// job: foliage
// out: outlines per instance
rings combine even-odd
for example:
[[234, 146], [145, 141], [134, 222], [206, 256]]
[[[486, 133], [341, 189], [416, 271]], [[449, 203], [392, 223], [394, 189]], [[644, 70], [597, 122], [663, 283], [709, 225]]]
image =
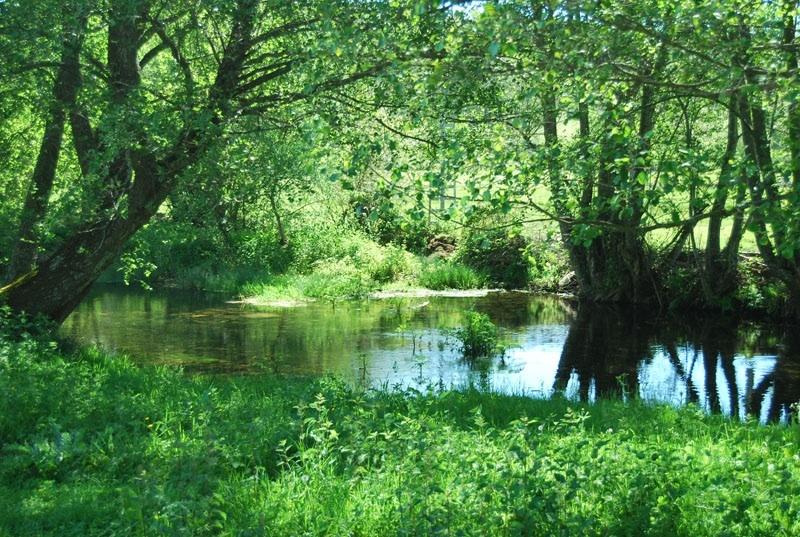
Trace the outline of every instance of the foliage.
[[779, 317], [786, 314], [788, 308], [786, 287], [781, 282], [772, 280], [768, 277], [766, 267], [757, 259], [744, 259], [740, 266], [739, 275], [739, 283], [735, 295], [736, 302], [744, 308], [763, 314]]
[[732, 296], [722, 297], [717, 301], [712, 303], [703, 299], [702, 278], [697, 258], [683, 259], [672, 268], [665, 279], [664, 288], [669, 301], [670, 310], [683, 311], [693, 309], [713, 309], [743, 316], [753, 316], [779, 318], [789, 315], [785, 285], [768, 277], [766, 266], [756, 257], [744, 255], [738, 262], [736, 288]]
[[456, 251], [456, 259], [487, 275], [489, 284], [507, 288], [514, 288], [518, 289], [527, 287], [529, 275], [529, 268], [525, 253], [527, 246], [527, 240], [517, 231], [499, 228], [485, 230], [470, 230], [458, 245]]
[[[575, 272], [581, 296], [597, 300], [695, 307], [735, 307], [742, 302], [785, 315], [800, 314], [800, 203], [800, 122], [796, 3], [711, 0], [707, 2], [638, 0], [621, 4], [570, 0], [448, 3], [413, 0], [390, 2], [235, 0], [160, 3], [153, 0], [41, 0], [35, 3], [0, 1], [0, 54], [0, 162], [0, 267], [4, 281], [27, 273], [34, 276], [3, 292], [5, 302], [61, 321], [97, 277], [230, 291], [286, 273], [311, 278], [339, 260], [352, 274], [331, 287], [349, 290], [410, 280], [420, 273], [418, 262], [399, 248], [420, 255], [433, 234], [462, 235], [457, 261], [488, 277], [487, 285], [552, 290], [565, 272]], [[745, 244], [759, 252], [765, 284], [735, 286], [738, 254]], [[708, 261], [689, 270], [679, 262], [688, 254]], [[456, 284], [436, 281], [440, 269], [422, 275], [438, 286]], [[319, 282], [310, 282], [311, 293], [328, 295]], [[701, 300], [689, 300], [688, 288], [702, 290]]]
[[31, 316], [25, 313], [20, 313], [15, 311], [7, 305], [0, 304], [0, 340], [17, 341], [23, 341], [38, 338], [48, 338], [57, 329], [56, 325], [46, 318], [41, 316]]
[[[670, 300], [669, 308], [677, 311], [690, 308], [702, 308], [704, 304], [701, 283], [701, 276], [695, 262], [675, 264], [672, 268], [667, 276], [664, 287]], [[721, 303], [717, 305], [721, 310], [730, 310], [730, 304]]]
[[490, 357], [503, 351], [498, 344], [498, 328], [486, 314], [473, 311], [468, 311], [464, 317], [464, 324], [455, 331], [455, 336], [461, 344], [461, 352], [463, 357], [467, 359], [473, 359], [481, 357]]
[[423, 252], [431, 237], [435, 235], [436, 231], [429, 228], [427, 222], [418, 218], [410, 218], [406, 215], [402, 214], [397, 205], [392, 203], [390, 199], [382, 193], [377, 192], [372, 194], [364, 193], [357, 193], [351, 196], [350, 203], [356, 220], [361, 228], [370, 236], [382, 244], [394, 243], [414, 253], [419, 254]]
[[559, 240], [550, 234], [545, 238], [539, 238], [532, 240], [527, 246], [525, 253], [528, 264], [528, 286], [535, 290], [553, 292], [559, 290], [559, 282], [571, 270], [566, 253]]
[[[241, 294], [263, 300], [310, 298], [329, 300], [366, 297], [368, 293], [383, 285], [411, 281], [418, 269], [419, 261], [411, 254], [394, 245], [382, 246], [357, 233], [349, 236], [337, 236], [335, 245], [324, 253], [333, 256], [314, 260], [304, 272], [291, 272], [279, 275], [257, 278], [237, 288]], [[306, 260], [304, 264], [310, 261], [310, 251]]]
[[189, 376], [172, 369], [137, 368], [124, 358], [86, 349], [69, 356], [33, 340], [16, 343], [2, 340], [0, 352], [0, 534], [19, 536], [170, 535], [425, 535], [454, 532], [464, 535], [766, 535], [791, 535], [800, 531], [800, 476], [796, 462], [797, 425], [786, 427], [741, 423], [704, 415], [700, 410], [601, 400], [589, 407], [562, 399], [540, 400], [474, 391], [419, 392], [356, 392], [337, 381], [261, 376], [215, 377]]

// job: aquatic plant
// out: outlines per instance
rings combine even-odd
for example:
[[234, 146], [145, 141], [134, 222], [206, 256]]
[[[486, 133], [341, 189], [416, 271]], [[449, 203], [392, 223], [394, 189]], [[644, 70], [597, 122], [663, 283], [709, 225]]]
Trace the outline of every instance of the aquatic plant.
[[455, 331], [455, 336], [461, 344], [461, 352], [464, 358], [471, 359], [493, 355], [501, 351], [498, 345], [498, 329], [487, 315], [473, 311], [468, 311], [464, 317], [464, 324]]

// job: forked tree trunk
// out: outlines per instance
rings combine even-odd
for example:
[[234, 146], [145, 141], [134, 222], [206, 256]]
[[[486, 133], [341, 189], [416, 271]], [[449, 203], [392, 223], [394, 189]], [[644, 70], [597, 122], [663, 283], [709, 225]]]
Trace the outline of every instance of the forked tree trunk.
[[39, 234], [38, 229], [45, 217], [56, 174], [56, 170], [60, 155], [67, 114], [74, 105], [80, 85], [80, 51], [87, 18], [83, 13], [71, 13], [65, 8], [65, 20], [63, 24], [62, 51], [53, 91], [53, 96], [46, 120], [43, 135], [31, 181], [20, 218], [16, 242], [13, 247], [6, 276], [8, 282], [15, 280], [30, 271], [34, 266], [39, 245]]

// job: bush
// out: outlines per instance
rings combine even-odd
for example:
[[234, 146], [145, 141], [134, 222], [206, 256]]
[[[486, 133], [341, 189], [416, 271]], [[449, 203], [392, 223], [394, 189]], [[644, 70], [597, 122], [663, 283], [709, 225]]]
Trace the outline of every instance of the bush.
[[419, 284], [426, 288], [434, 290], [457, 289], [462, 290], [479, 288], [485, 285], [486, 278], [471, 268], [460, 263], [440, 261], [437, 260], [424, 265], [419, 277]]
[[409, 277], [419, 270], [419, 262], [415, 256], [398, 246], [390, 245], [383, 248], [383, 256], [379, 263], [372, 267], [370, 271], [371, 276], [376, 282], [383, 283], [395, 282]]
[[464, 237], [456, 250], [456, 259], [487, 275], [490, 284], [505, 288], [525, 288], [529, 282], [528, 263], [526, 256], [527, 242], [519, 233], [505, 229], [492, 229], [494, 230], [473, 231]]
[[427, 222], [423, 219], [414, 219], [401, 214], [385, 193], [364, 193], [351, 196], [350, 205], [359, 227], [371, 237], [382, 244], [396, 244], [416, 253], [422, 253], [431, 237], [435, 234], [435, 230], [429, 229]]
[[101, 281], [108, 283], [120, 282], [175, 286], [181, 288], [233, 292], [249, 281], [263, 279], [265, 274], [281, 272], [288, 266], [291, 255], [291, 248], [282, 247], [273, 230], [243, 231], [232, 233], [224, 238], [218, 228], [210, 226], [199, 227], [190, 223], [167, 220], [156, 220], [136, 234], [117, 263], [101, 277]]
[[498, 330], [487, 315], [476, 312], [467, 312], [465, 318], [465, 323], [461, 328], [457, 329], [455, 335], [461, 344], [461, 352], [464, 358], [471, 359], [486, 356], [490, 356], [500, 351], [498, 344]]
[[739, 303], [741, 308], [773, 316], [787, 315], [788, 307], [786, 298], [788, 294], [784, 284], [777, 280], [771, 278], [763, 262], [758, 258], [747, 258], [739, 263], [739, 283], [735, 295], [735, 300]]

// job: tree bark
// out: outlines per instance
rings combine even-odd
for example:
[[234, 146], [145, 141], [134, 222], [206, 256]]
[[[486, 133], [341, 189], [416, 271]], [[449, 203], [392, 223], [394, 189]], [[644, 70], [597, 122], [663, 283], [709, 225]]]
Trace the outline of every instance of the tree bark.
[[[734, 172], [732, 162], [735, 157], [739, 139], [736, 95], [732, 95], [728, 104], [727, 133], [726, 146], [720, 164], [720, 170], [708, 225], [708, 232], [702, 278], [702, 283], [706, 302], [711, 305], [716, 304], [735, 289], [738, 260], [738, 248], [743, 230], [743, 211], [735, 212], [733, 228], [723, 253], [721, 243], [721, 227]], [[741, 202], [741, 196], [745, 189], [738, 187], [737, 204]]]
[[39, 240], [38, 229], [45, 217], [60, 155], [67, 114], [74, 106], [81, 82], [80, 73], [80, 52], [87, 19], [85, 14], [72, 12], [66, 7], [64, 26], [62, 34], [62, 48], [61, 57], [53, 89], [53, 96], [46, 120], [43, 137], [20, 219], [16, 241], [13, 248], [6, 276], [9, 282], [16, 280], [30, 271], [35, 266]]

